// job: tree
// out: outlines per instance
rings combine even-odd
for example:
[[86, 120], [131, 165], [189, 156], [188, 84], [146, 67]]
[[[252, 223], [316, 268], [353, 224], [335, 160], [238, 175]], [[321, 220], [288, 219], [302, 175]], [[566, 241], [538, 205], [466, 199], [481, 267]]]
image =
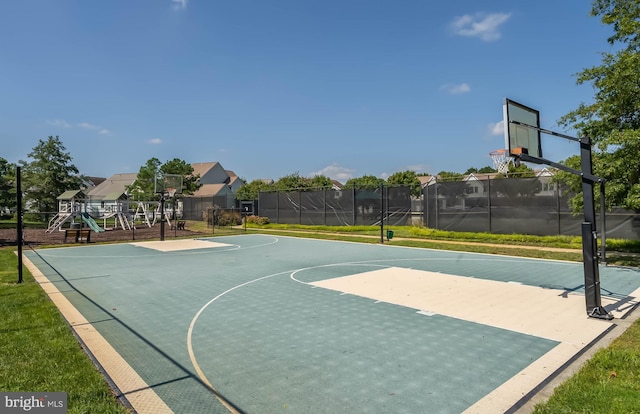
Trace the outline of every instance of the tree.
[[332, 180], [328, 177], [323, 175], [314, 175], [310, 180], [310, 184], [312, 188], [320, 190], [321, 189], [329, 189], [331, 188], [333, 184]]
[[297, 172], [284, 176], [278, 179], [274, 184], [274, 188], [279, 191], [292, 191], [305, 190], [311, 188], [310, 180], [307, 178], [302, 176]]
[[440, 180], [449, 181], [458, 181], [463, 179], [465, 175], [455, 172], [442, 171], [437, 174]]
[[15, 177], [16, 170], [16, 166], [0, 156], [0, 217], [3, 216], [6, 210], [13, 211], [17, 206], [16, 201], [16, 175]]
[[199, 175], [193, 176], [193, 167], [182, 159], [175, 158], [162, 164], [159, 159], [153, 157], [140, 167], [136, 180], [127, 188], [134, 199], [142, 201], [157, 200], [160, 196], [156, 193], [155, 185], [156, 177], [161, 174], [174, 174], [183, 176], [183, 186], [182, 190], [184, 194], [193, 194], [199, 187], [198, 181]]
[[415, 171], [407, 170], [408, 171], [397, 172], [388, 177], [387, 182], [388, 186], [398, 186], [409, 187], [411, 196], [419, 197], [421, 192], [421, 185], [419, 180]]
[[78, 170], [72, 162], [72, 158], [58, 136], [49, 136], [47, 140], [40, 140], [28, 155], [30, 162], [19, 161], [23, 167], [24, 195], [25, 204], [34, 212], [44, 213], [57, 211], [58, 206], [57, 197], [67, 190], [80, 189], [82, 180]]
[[345, 187], [350, 188], [378, 188], [382, 185], [386, 184], [386, 180], [370, 175], [365, 175], [363, 176], [349, 179], [345, 184]]
[[[583, 103], [559, 120], [560, 125], [573, 127], [582, 136], [589, 137], [594, 145], [593, 152], [594, 174], [607, 179], [605, 203], [609, 207], [616, 205], [630, 209], [640, 210], [640, 110], [640, 73], [637, 69], [640, 65], [640, 3], [636, 0], [593, 0], [591, 16], [600, 16], [603, 23], [611, 25], [614, 33], [607, 41], [613, 46], [618, 44], [621, 48], [614, 53], [602, 53], [602, 65], [585, 69], [577, 75], [577, 84], [591, 83], [595, 91], [594, 102], [590, 104]], [[565, 174], [561, 175], [577, 195], [571, 203], [574, 208], [582, 208], [580, 177]], [[564, 161], [567, 165], [575, 163], [575, 159], [571, 158]]]
[[259, 194], [261, 191], [265, 191], [274, 190], [274, 184], [269, 184], [262, 180], [259, 179], [251, 181], [251, 182], [240, 187], [236, 193], [236, 198], [240, 200], [254, 200], [258, 199]]
[[490, 166], [486, 166], [479, 169], [474, 167], [471, 167], [467, 169], [464, 174], [467, 175], [473, 173], [486, 174], [495, 173], [498, 171], [497, 170]]
[[131, 185], [127, 187], [133, 199], [143, 201], [155, 200], [159, 197], [155, 192], [155, 178], [158, 174], [160, 170], [161, 164], [160, 160], [154, 157], [147, 161], [144, 165], [140, 167], [136, 180]]

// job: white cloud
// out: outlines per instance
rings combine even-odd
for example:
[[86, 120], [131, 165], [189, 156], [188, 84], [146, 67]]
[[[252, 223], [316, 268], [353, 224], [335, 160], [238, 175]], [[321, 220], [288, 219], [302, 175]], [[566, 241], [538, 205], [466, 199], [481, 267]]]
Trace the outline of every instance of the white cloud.
[[63, 120], [51, 120], [46, 123], [55, 127], [68, 128], [73, 128], [75, 127], [83, 129], [96, 131], [102, 135], [108, 135], [112, 132], [105, 128], [85, 122], [78, 123], [74, 125]]
[[446, 84], [441, 86], [441, 90], [442, 90], [450, 94], [460, 94], [467, 93], [471, 91], [470, 85], [466, 83], [462, 83], [460, 84]]
[[112, 133], [107, 129], [100, 126], [91, 124], [87, 122], [82, 122], [76, 125], [79, 127], [88, 130], [97, 131], [99, 135], [100, 134], [103, 135], [108, 135]]
[[100, 129], [100, 127], [96, 126], [86, 122], [81, 122], [83, 123], [79, 123], [78, 126], [85, 129], [94, 130]]
[[504, 134], [504, 121], [502, 120], [495, 123], [492, 123], [488, 125], [488, 129], [491, 135], [496, 136], [503, 136]]
[[162, 139], [158, 138], [154, 138], [147, 141], [149, 144], [156, 145], [161, 144], [163, 142]]
[[481, 13], [477, 13], [473, 15], [468, 14], [457, 18], [450, 25], [455, 34], [463, 36], [474, 37], [478, 37], [484, 41], [488, 42], [498, 40], [501, 36], [499, 29], [501, 25], [507, 21], [511, 15], [510, 13], [495, 13], [489, 14]]
[[311, 172], [310, 175], [312, 177], [318, 175], [323, 175], [341, 182], [344, 183], [355, 175], [355, 170], [343, 167], [336, 164], [332, 164], [316, 172]]
[[63, 120], [53, 120], [51, 121], [47, 121], [48, 124], [53, 126], [65, 128], [70, 128], [71, 126], [72, 125]]
[[182, 10], [186, 9], [187, 3], [188, 0], [171, 0], [172, 4], [172, 8], [175, 10]]

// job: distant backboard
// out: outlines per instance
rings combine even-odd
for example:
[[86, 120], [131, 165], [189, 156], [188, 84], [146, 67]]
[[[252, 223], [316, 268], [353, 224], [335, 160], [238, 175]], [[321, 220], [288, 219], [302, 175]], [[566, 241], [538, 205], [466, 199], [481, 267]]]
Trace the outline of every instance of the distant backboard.
[[154, 192], [161, 194], [170, 194], [170, 198], [175, 194], [181, 194], [183, 189], [183, 177], [178, 174], [168, 174], [160, 172], [155, 176], [154, 183]]
[[[504, 130], [505, 138], [505, 148], [507, 149], [509, 156], [516, 156], [524, 153], [537, 158], [542, 158], [540, 131], [540, 120], [539, 111], [533, 109], [509, 99], [505, 98], [503, 109]], [[515, 121], [523, 125], [514, 124], [510, 121]], [[539, 129], [529, 128], [524, 125], [532, 126]]]

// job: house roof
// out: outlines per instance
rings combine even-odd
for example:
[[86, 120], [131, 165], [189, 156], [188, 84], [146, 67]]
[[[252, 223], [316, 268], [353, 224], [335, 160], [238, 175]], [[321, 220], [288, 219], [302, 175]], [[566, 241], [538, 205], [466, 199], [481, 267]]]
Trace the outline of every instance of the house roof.
[[202, 177], [210, 170], [216, 165], [219, 163], [217, 162], [207, 162], [203, 163], [192, 163], [191, 165], [193, 169], [193, 176], [197, 176], [198, 174], [201, 178]]
[[228, 185], [230, 186], [239, 181], [241, 181], [241, 179], [237, 176], [230, 176], [230, 181], [229, 179]]
[[96, 186], [98, 185], [106, 180], [106, 178], [102, 177], [86, 177], [87, 180], [91, 182], [92, 186]]
[[422, 187], [423, 187], [432, 181], [438, 178], [438, 176], [426, 175], [428, 176], [417, 176], [418, 180], [419, 180]]
[[194, 192], [193, 197], [201, 197], [214, 196], [224, 194], [230, 192], [228, 185], [223, 183], [224, 184], [205, 184], [201, 186], [198, 190]]
[[131, 185], [136, 179], [138, 173], [125, 173], [123, 174], [115, 174], [88, 192], [89, 198], [97, 200], [115, 200], [119, 198], [124, 194], [126, 194], [126, 186]]
[[85, 193], [81, 190], [68, 190], [63, 193], [59, 196], [56, 198], [59, 200], [70, 200], [75, 198], [80, 199], [84, 199], [85, 197]]

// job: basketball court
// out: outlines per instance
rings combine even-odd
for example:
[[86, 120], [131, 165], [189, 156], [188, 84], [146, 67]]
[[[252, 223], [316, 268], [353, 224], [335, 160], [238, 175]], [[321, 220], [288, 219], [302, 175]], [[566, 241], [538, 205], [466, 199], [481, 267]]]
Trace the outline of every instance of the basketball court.
[[259, 235], [238, 236], [48, 249], [25, 252], [31, 270], [121, 394], [139, 413], [260, 413], [419, 412], [442, 413], [515, 411], [532, 392], [560, 371], [635, 308], [640, 294], [640, 270], [601, 266], [602, 304], [616, 318], [612, 321], [586, 317], [583, 264], [513, 257]]

